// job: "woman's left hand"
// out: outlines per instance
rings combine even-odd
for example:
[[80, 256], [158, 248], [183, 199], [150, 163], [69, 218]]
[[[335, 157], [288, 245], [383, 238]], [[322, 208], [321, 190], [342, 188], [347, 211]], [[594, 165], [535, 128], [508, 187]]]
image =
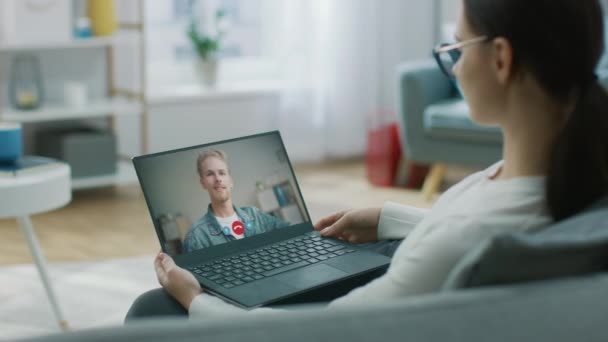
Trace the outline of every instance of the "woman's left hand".
[[154, 263], [157, 278], [161, 286], [187, 310], [189, 310], [190, 305], [194, 298], [203, 292], [203, 291], [199, 283], [191, 273], [175, 264], [174, 260], [167, 254], [160, 252], [156, 257]]

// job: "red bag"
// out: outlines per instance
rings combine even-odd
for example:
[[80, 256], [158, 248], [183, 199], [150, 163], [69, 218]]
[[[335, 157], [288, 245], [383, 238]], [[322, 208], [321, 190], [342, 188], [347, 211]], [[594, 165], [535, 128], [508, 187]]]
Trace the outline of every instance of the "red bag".
[[367, 139], [367, 147], [366, 160], [367, 176], [370, 183], [377, 186], [393, 186], [397, 172], [399, 161], [401, 157], [401, 148], [399, 140], [399, 135], [398, 126], [395, 122], [368, 130]]
[[396, 186], [410, 188], [420, 188], [422, 185], [430, 167], [427, 165], [411, 163], [407, 161], [402, 150], [400, 140], [399, 127], [396, 121], [395, 114], [387, 111], [377, 113], [369, 117], [369, 121], [367, 137], [366, 166], [368, 181], [372, 184], [378, 186]]

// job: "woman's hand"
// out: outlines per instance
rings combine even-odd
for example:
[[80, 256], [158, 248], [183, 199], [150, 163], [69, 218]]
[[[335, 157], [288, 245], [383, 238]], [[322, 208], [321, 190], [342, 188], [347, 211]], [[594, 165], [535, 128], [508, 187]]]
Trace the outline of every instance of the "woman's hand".
[[348, 210], [339, 212], [321, 219], [321, 220], [314, 225], [315, 230], [320, 231], [322, 236], [338, 238], [348, 242], [357, 244], [378, 241], [378, 225], [380, 216], [381, 208], [366, 208], [368, 209]]
[[155, 257], [154, 264], [157, 278], [161, 286], [187, 310], [189, 310], [190, 305], [194, 298], [203, 292], [203, 291], [199, 283], [194, 276], [188, 271], [176, 265], [173, 259], [167, 254], [161, 252]]

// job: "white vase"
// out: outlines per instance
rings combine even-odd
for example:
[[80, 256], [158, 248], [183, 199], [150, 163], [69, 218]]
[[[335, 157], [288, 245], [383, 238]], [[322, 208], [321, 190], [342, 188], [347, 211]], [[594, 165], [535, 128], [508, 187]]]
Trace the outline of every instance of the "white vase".
[[198, 77], [202, 84], [208, 87], [214, 87], [217, 83], [218, 76], [219, 70], [219, 61], [216, 59], [197, 59], [195, 63], [197, 71]]

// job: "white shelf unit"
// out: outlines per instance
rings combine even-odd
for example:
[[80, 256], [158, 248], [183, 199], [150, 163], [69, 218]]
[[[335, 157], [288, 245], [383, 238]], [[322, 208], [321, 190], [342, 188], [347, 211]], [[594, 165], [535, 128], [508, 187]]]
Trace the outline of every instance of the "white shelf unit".
[[29, 51], [55, 49], [76, 49], [81, 48], [104, 47], [108, 47], [113, 45], [116, 39], [115, 37], [92, 37], [88, 38], [76, 38], [70, 41], [51, 43], [23, 44], [0, 44], [0, 51]]
[[148, 89], [148, 102], [153, 105], [162, 104], [162, 105], [171, 104], [177, 104], [187, 102], [203, 100], [222, 100], [235, 98], [279, 93], [283, 86], [282, 81], [272, 80], [266, 81], [254, 81], [226, 83], [219, 83], [215, 88], [208, 88], [198, 84], [187, 84], [168, 87], [159, 86]]
[[102, 187], [117, 185], [127, 185], [137, 181], [137, 176], [130, 161], [121, 160], [117, 162], [117, 172], [114, 174], [102, 175], [90, 177], [76, 178], [72, 178], [72, 190], [78, 190]]
[[[115, 129], [115, 117], [122, 116], [139, 116], [142, 123], [142, 132], [145, 125], [147, 112], [144, 79], [141, 80], [142, 88], [139, 92], [115, 88], [113, 72], [114, 64], [112, 55], [113, 49], [123, 42], [119, 37], [115, 36], [102, 37], [78, 38], [63, 42], [8, 44], [0, 43], [0, 59], [3, 55], [24, 52], [35, 54], [51, 51], [68, 50], [73, 51], [79, 49], [97, 49], [97, 53], [105, 55], [106, 66], [107, 97], [93, 99], [83, 107], [77, 108], [50, 101], [37, 110], [17, 110], [5, 103], [0, 103], [0, 122], [4, 121], [19, 122], [23, 124], [31, 124], [67, 120], [82, 120], [107, 118], [110, 129]], [[72, 189], [75, 190], [137, 183], [137, 177], [130, 161], [125, 161], [123, 157], [117, 156], [117, 172], [113, 174], [72, 179]], [[119, 23], [119, 30], [125, 30], [136, 31], [140, 36], [138, 40], [140, 52], [145, 50], [143, 32], [144, 25], [136, 23], [127, 24]], [[143, 24], [143, 0], [134, 0], [139, 10], [139, 19]], [[145, 133], [141, 133], [143, 153], [146, 151], [147, 146]], [[142, 52], [140, 74], [145, 75]], [[5, 94], [2, 94], [1, 101], [6, 101]], [[0, 75], [6, 82], [6, 75]], [[70, 69], [71, 65], [66, 65], [66, 70]]]
[[139, 115], [142, 107], [140, 103], [121, 98], [110, 98], [93, 101], [82, 107], [71, 107], [63, 105], [47, 105], [38, 110], [17, 110], [9, 107], [5, 107], [2, 112], [1, 116], [3, 120], [7, 121], [25, 123], [30, 123], [48, 121], [83, 119], [101, 117], [106, 117], [109, 115], [119, 116], [120, 115]]

